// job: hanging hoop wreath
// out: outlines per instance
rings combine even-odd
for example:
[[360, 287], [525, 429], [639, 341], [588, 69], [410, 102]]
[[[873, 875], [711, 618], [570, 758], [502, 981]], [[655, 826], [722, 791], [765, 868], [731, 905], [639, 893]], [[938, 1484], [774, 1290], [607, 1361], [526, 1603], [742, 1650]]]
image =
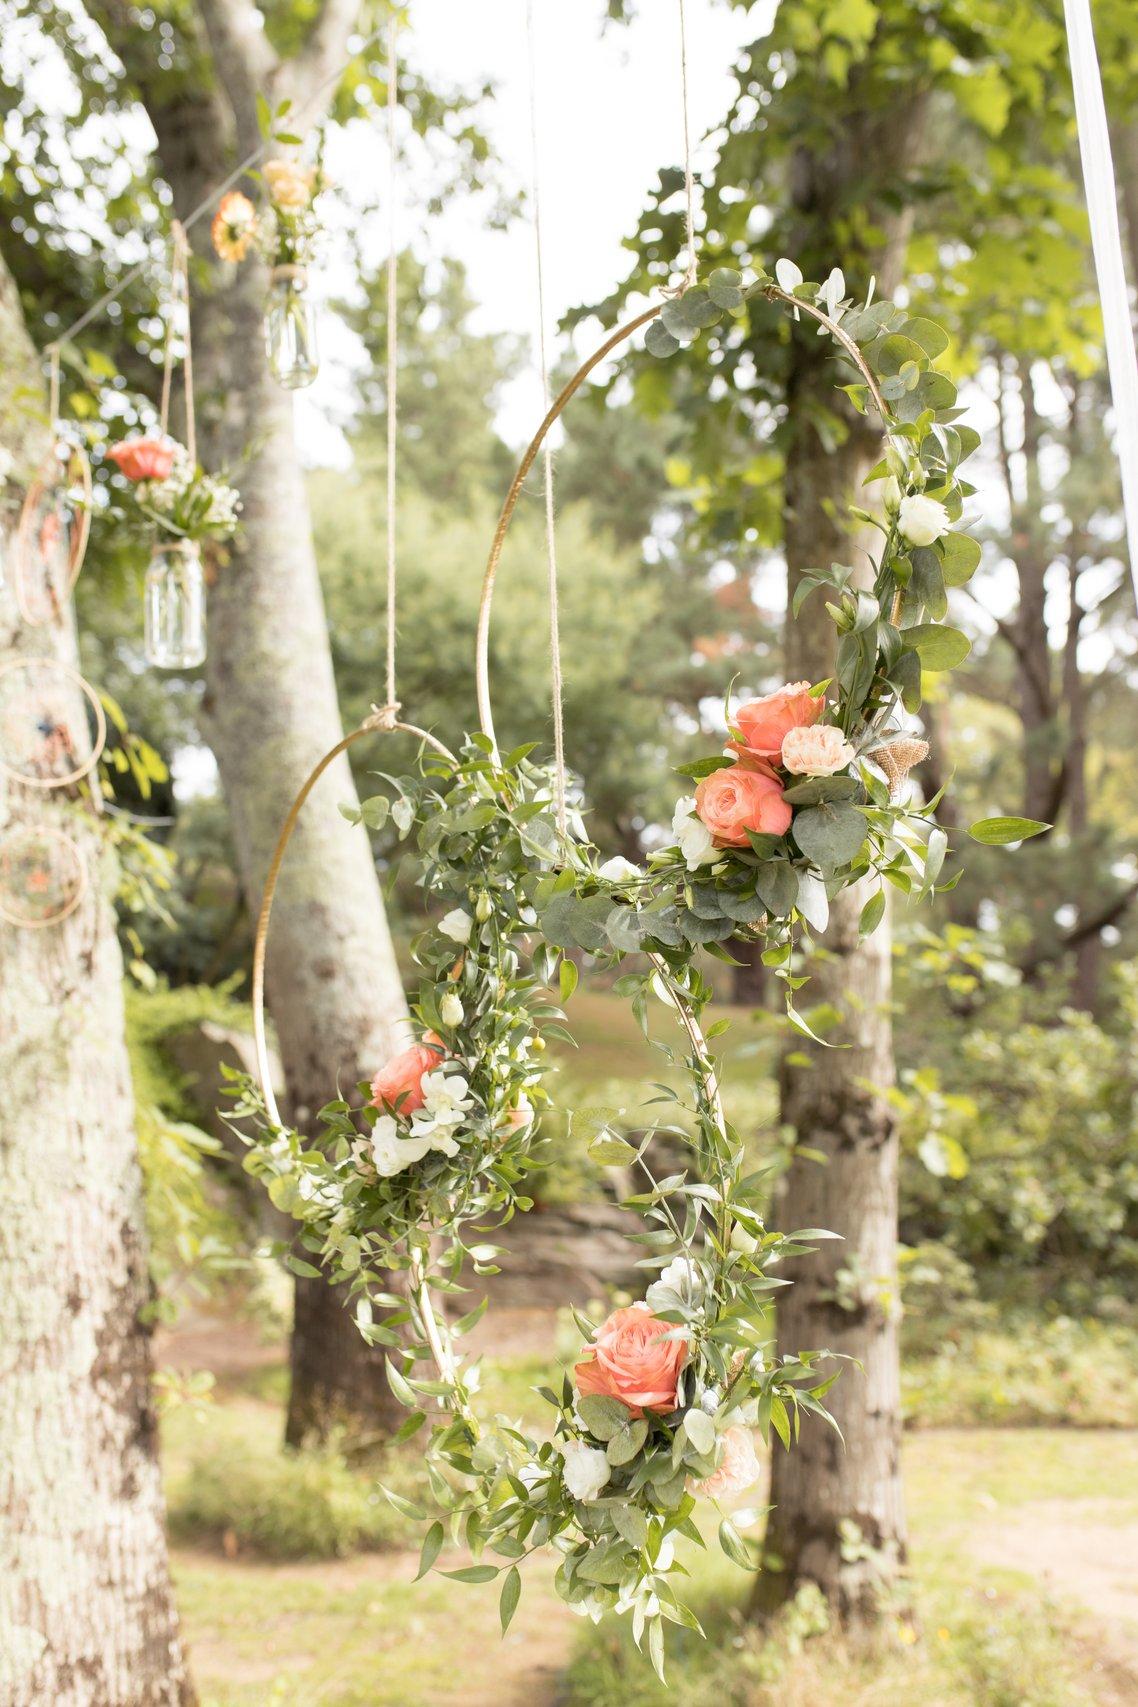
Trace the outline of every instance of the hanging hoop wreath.
[[[674, 1587], [675, 1538], [700, 1542], [696, 1503], [737, 1492], [758, 1478], [751, 1429], [791, 1446], [803, 1412], [826, 1416], [825, 1350], [772, 1361], [767, 1315], [778, 1261], [807, 1251], [825, 1232], [774, 1233], [762, 1222], [762, 1178], [746, 1174], [743, 1145], [724, 1115], [714, 1060], [699, 1022], [712, 992], [697, 965], [697, 951], [760, 935], [787, 990], [791, 1023], [809, 1032], [792, 1003], [794, 946], [824, 928], [831, 899], [873, 874], [881, 883], [861, 916], [867, 934], [884, 914], [884, 883], [921, 897], [935, 893], [947, 843], [931, 814], [893, 797], [925, 745], [903, 729], [898, 710], [919, 708], [923, 673], [962, 662], [969, 642], [946, 622], [946, 588], [969, 579], [980, 547], [955, 528], [970, 488], [957, 472], [979, 437], [959, 421], [954, 384], [932, 365], [948, 343], [940, 329], [889, 302], [849, 303], [837, 273], [822, 287], [719, 271], [661, 309], [653, 307], [610, 335], [556, 397], [520, 465], [502, 510], [484, 579], [475, 659], [481, 728], [455, 757], [424, 733], [419, 773], [361, 807], [360, 820], [415, 844], [424, 896], [442, 915], [412, 946], [423, 979], [414, 1011], [421, 1040], [360, 1088], [362, 1108], [340, 1097], [321, 1110], [319, 1145], [282, 1124], [272, 1094], [264, 1039], [263, 970], [273, 892], [288, 839], [313, 783], [340, 750], [374, 729], [407, 727], [380, 711], [322, 760], [291, 810], [274, 859], [258, 929], [254, 992], [260, 1084], [239, 1083], [237, 1112], [258, 1129], [247, 1165], [302, 1227], [293, 1268], [349, 1287], [363, 1336], [391, 1348], [390, 1387], [409, 1410], [401, 1439], [432, 1423], [426, 1463], [434, 1496], [476, 1562], [445, 1574], [473, 1583], [503, 1576], [501, 1609], [507, 1623], [520, 1595], [519, 1561], [549, 1542], [561, 1555], [556, 1588], [580, 1612], [626, 1611], [660, 1671], [665, 1619], [699, 1629]], [[887, 453], [867, 479], [884, 482], [883, 519], [854, 511], [883, 538], [869, 585], [839, 566], [808, 578], [799, 597], [826, 594], [839, 637], [834, 681], [792, 685], [735, 710], [728, 749], [689, 769], [699, 786], [676, 807], [675, 843], [650, 856], [646, 869], [601, 859], [565, 802], [564, 775], [533, 762], [529, 745], [502, 757], [494, 736], [488, 665], [490, 616], [500, 554], [522, 484], [554, 422], [596, 365], [646, 323], [651, 350], [664, 355], [756, 296], [815, 319], [838, 345], [839, 381], [855, 407], [880, 415]], [[645, 1185], [629, 1202], [643, 1220], [644, 1267], [655, 1276], [645, 1301], [596, 1324], [577, 1314], [585, 1342], [572, 1379], [541, 1391], [551, 1408], [549, 1437], [535, 1437], [502, 1416], [484, 1424], [472, 1408], [477, 1371], [455, 1348], [485, 1304], [448, 1327], [432, 1294], [459, 1290], [461, 1273], [490, 1274], [500, 1253], [485, 1233], [526, 1207], [537, 1111], [547, 1099], [541, 1068], [545, 1037], [565, 1036], [560, 1006], [576, 985], [575, 948], [609, 968], [639, 957], [616, 983], [647, 1033], [653, 994], [680, 1029], [686, 1094], [660, 1088], [666, 1111], [636, 1146], [602, 1126], [590, 1148], [595, 1160], [636, 1168]], [[689, 1146], [691, 1170], [659, 1181], [648, 1161], [653, 1138], [666, 1133]], [[737, 1564], [755, 1569], [753, 1551], [723, 1515], [719, 1543]], [[421, 1573], [437, 1561], [446, 1532], [440, 1518], [425, 1533]], [[388, 1269], [410, 1271], [408, 1297], [384, 1290]], [[421, 1508], [392, 1494], [400, 1511], [425, 1518]], [[1043, 826], [1015, 821], [1021, 839]]]
[[55, 658], [16, 658], [0, 664], [0, 775], [29, 789], [52, 790], [73, 786], [88, 776], [98, 763], [105, 746], [107, 731], [105, 710], [95, 689], [70, 664]]
[[77, 581], [86, 552], [91, 520], [92, 479], [89, 461], [83, 448], [59, 436], [42, 462], [25, 495], [17, 529], [12, 570], [15, 596], [22, 620], [32, 627], [58, 620]]
[[0, 834], [0, 919], [20, 929], [39, 929], [58, 924], [75, 912], [87, 891], [89, 879], [87, 865], [78, 844], [64, 832], [51, 826], [19, 826]]

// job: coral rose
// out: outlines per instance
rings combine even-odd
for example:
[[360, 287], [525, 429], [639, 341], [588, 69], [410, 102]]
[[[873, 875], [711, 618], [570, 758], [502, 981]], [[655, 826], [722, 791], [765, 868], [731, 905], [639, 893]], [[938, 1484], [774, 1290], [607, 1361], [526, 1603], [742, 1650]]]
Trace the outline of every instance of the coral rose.
[[816, 723], [825, 709], [822, 697], [811, 697], [809, 681], [790, 683], [770, 694], [747, 702], [737, 709], [735, 721], [747, 752], [757, 757], [777, 761], [781, 753], [783, 741], [790, 729]]
[[422, 1108], [425, 1098], [422, 1083], [424, 1076], [438, 1066], [444, 1058], [444, 1049], [427, 1041], [409, 1047], [391, 1059], [375, 1076], [371, 1083], [372, 1106], [406, 1116]]
[[315, 170], [303, 168], [291, 161], [282, 158], [265, 161], [261, 169], [271, 200], [277, 207], [289, 211], [298, 211], [306, 207], [311, 199], [315, 177]]
[[798, 726], [787, 733], [782, 746], [782, 761], [785, 768], [792, 773], [813, 776], [830, 776], [848, 767], [856, 756], [853, 748], [839, 729], [833, 725]]
[[599, 1329], [589, 1357], [575, 1366], [574, 1375], [579, 1396], [598, 1395], [613, 1397], [624, 1403], [634, 1417], [641, 1417], [645, 1410], [662, 1413], [675, 1409], [678, 1377], [689, 1350], [685, 1340], [664, 1337], [673, 1331], [674, 1325], [654, 1317], [644, 1303], [614, 1311]]
[[164, 481], [171, 472], [175, 458], [175, 447], [170, 440], [155, 437], [139, 436], [116, 443], [108, 449], [107, 458], [115, 463], [130, 481]]
[[720, 1443], [720, 1458], [716, 1469], [711, 1476], [693, 1484], [693, 1491], [708, 1498], [722, 1498], [743, 1492], [758, 1480], [763, 1471], [755, 1451], [753, 1436], [749, 1429], [739, 1426], [734, 1426], [724, 1431]]
[[792, 811], [777, 780], [770, 775], [741, 765], [734, 765], [715, 772], [701, 781], [696, 790], [696, 812], [717, 845], [743, 847], [749, 846], [748, 831], [782, 835], [789, 829]]

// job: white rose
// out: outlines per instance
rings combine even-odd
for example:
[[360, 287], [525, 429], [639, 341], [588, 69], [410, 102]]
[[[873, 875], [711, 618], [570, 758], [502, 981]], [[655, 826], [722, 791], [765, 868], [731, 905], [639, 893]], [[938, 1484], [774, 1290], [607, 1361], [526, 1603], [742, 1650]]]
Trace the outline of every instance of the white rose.
[[898, 526], [903, 537], [914, 547], [928, 547], [949, 530], [951, 525], [947, 510], [941, 502], [921, 494], [912, 494], [902, 498], [899, 507]]
[[745, 1255], [752, 1255], [758, 1247], [758, 1238], [750, 1233], [741, 1223], [735, 1222], [732, 1227], [729, 1243], [732, 1250]]
[[371, 1145], [374, 1164], [380, 1177], [389, 1178], [423, 1158], [431, 1148], [430, 1137], [403, 1136], [396, 1120], [390, 1116], [381, 1116], [375, 1123], [371, 1135]]
[[588, 1446], [579, 1440], [571, 1439], [561, 1445], [564, 1462], [564, 1483], [573, 1498], [584, 1501], [596, 1499], [610, 1478], [610, 1467], [604, 1452]]
[[447, 991], [442, 997], [439, 1004], [439, 1014], [443, 1025], [452, 1028], [461, 1024], [464, 1017], [464, 1008], [460, 997], [452, 991]]
[[643, 874], [641, 868], [622, 856], [614, 856], [602, 864], [598, 869], [598, 876], [612, 882], [621, 882], [631, 879], [639, 879]]
[[702, 1275], [697, 1265], [688, 1256], [680, 1255], [671, 1260], [661, 1272], [657, 1280], [647, 1288], [646, 1301], [652, 1310], [667, 1308], [668, 1304], [664, 1296], [665, 1292], [677, 1294], [687, 1302], [694, 1303], [700, 1299], [704, 1289]]
[[694, 872], [704, 865], [712, 863], [719, 857], [710, 833], [695, 813], [695, 796], [688, 796], [678, 801], [673, 815], [672, 830], [690, 872]]
[[450, 910], [440, 921], [438, 927], [440, 932], [457, 943], [464, 945], [469, 942], [473, 927], [473, 918], [460, 907]]
[[895, 514], [899, 510], [902, 499], [902, 493], [899, 480], [891, 474], [884, 482], [882, 490], [882, 497], [884, 508], [888, 514]]
[[829, 776], [847, 768], [855, 758], [854, 749], [835, 725], [814, 724], [795, 727], [787, 732], [782, 744], [781, 757], [783, 765], [792, 773], [813, 776]]

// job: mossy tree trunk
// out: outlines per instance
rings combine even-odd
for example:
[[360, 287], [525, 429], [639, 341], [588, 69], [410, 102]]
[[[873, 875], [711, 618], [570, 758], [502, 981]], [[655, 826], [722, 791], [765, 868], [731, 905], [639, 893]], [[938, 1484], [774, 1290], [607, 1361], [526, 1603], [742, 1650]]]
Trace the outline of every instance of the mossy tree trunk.
[[[292, 395], [275, 384], [268, 370], [261, 325], [267, 270], [252, 257], [235, 273], [212, 256], [206, 220], [194, 230], [196, 301], [194, 329], [200, 443], [206, 464], [239, 466], [243, 507], [241, 536], [211, 590], [204, 720], [230, 811], [242, 885], [250, 909], [256, 913], [274, 846], [289, 806], [316, 761], [343, 733], [304, 483], [294, 436]], [[407, 1011], [367, 835], [346, 825], [337, 808], [357, 800], [346, 758], [339, 760], [310, 798], [289, 850], [274, 908], [266, 984], [294, 1121], [303, 1127], [327, 1100], [369, 1076], [407, 1039]], [[258, 142], [256, 97], [303, 105], [306, 126], [322, 117], [317, 88], [344, 56], [358, 10], [357, 0], [325, 0], [305, 47], [290, 61], [276, 58], [253, 7], [242, 0], [199, 0], [195, 22], [203, 61], [216, 74], [193, 84], [163, 75], [136, 24], [108, 6], [97, 10], [146, 107], [157, 134], [159, 163], [183, 215]], [[322, 1281], [299, 1279], [292, 1347], [292, 1383], [286, 1438], [292, 1443], [342, 1427], [370, 1436], [403, 1416], [386, 1387], [382, 1350], [368, 1347], [344, 1312], [341, 1295]], [[381, 694], [382, 661], [377, 659], [376, 696]]]
[[[24, 826], [67, 833], [86, 861], [91, 881], [78, 910], [56, 926], [25, 930], [0, 921], [0, 1467], [0, 1702], [13, 1707], [170, 1707], [193, 1702], [169, 1580], [151, 1379], [150, 1339], [143, 1312], [150, 1295], [142, 1197], [124, 1033], [122, 972], [105, 844], [87, 806], [60, 790], [47, 794], [0, 783], [0, 836]], [[39, 368], [23, 325], [14, 284], [0, 259], [0, 441], [17, 456], [16, 481], [27, 481], [49, 445]], [[71, 619], [32, 629], [20, 626], [11, 596], [0, 596], [0, 657], [75, 658]]]

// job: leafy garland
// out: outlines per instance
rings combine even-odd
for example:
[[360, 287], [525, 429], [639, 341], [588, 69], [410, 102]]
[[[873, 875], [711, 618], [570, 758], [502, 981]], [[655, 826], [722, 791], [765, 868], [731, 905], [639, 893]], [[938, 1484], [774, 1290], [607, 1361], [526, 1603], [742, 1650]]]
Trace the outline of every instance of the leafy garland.
[[[445, 1574], [474, 1583], [500, 1577], [503, 1628], [519, 1602], [521, 1560], [548, 1543], [560, 1553], [557, 1590], [580, 1613], [625, 1612], [662, 1676], [664, 1621], [700, 1628], [676, 1591], [675, 1539], [703, 1545], [696, 1505], [742, 1491], [759, 1476], [751, 1429], [791, 1446], [803, 1411], [826, 1417], [826, 1351], [773, 1360], [766, 1318], [779, 1262], [830, 1236], [818, 1230], [780, 1235], [762, 1224], [762, 1174], [746, 1173], [742, 1141], [723, 1114], [714, 1061], [699, 1022], [712, 992], [695, 961], [700, 947], [727, 959], [726, 941], [763, 935], [767, 960], [785, 980], [793, 1024], [794, 943], [825, 928], [830, 900], [871, 873], [879, 882], [861, 914], [865, 933], [882, 919], [885, 882], [917, 896], [935, 893], [947, 846], [929, 804], [919, 810], [892, 797], [924, 745], [903, 729], [897, 707], [919, 708], [923, 671], [950, 668], [968, 653], [966, 637], [945, 624], [947, 586], [963, 584], [979, 561], [979, 545], [954, 529], [971, 489], [956, 472], [978, 440], [958, 419], [955, 387], [931, 365], [948, 343], [940, 329], [887, 302], [850, 305], [836, 273], [821, 287], [790, 278], [781, 262], [779, 284], [764, 274], [748, 286], [724, 269], [665, 308], [648, 346], [663, 355], [758, 292], [823, 313], [866, 356], [888, 410], [886, 455], [868, 478], [885, 481], [885, 521], [854, 511], [882, 532], [882, 550], [867, 588], [842, 566], [806, 579], [795, 603], [824, 589], [839, 636], [834, 682], [791, 685], [734, 711], [729, 749], [690, 768], [697, 791], [677, 804], [674, 843], [651, 855], [645, 869], [599, 858], [578, 818], [559, 834], [551, 776], [524, 747], [501, 759], [486, 736], [474, 736], [454, 761], [424, 751], [417, 776], [391, 781], [397, 794], [364, 802], [358, 817], [415, 841], [424, 895], [442, 914], [412, 948], [423, 978], [415, 1013], [422, 1039], [361, 1088], [363, 1108], [341, 1097], [320, 1111], [320, 1144], [274, 1125], [253, 1082], [238, 1080], [236, 1116], [251, 1119], [257, 1136], [246, 1165], [303, 1227], [291, 1267], [349, 1287], [363, 1336], [388, 1347], [391, 1390], [409, 1409], [400, 1439], [431, 1424], [426, 1463], [433, 1495], [476, 1562]], [[610, 967], [641, 956], [616, 982], [648, 1035], [651, 998], [679, 1028], [685, 1093], [657, 1086], [663, 1112], [635, 1147], [602, 1125], [589, 1150], [598, 1162], [628, 1164], [644, 1182], [627, 1204], [641, 1216], [648, 1299], [597, 1324], [576, 1313], [585, 1343], [572, 1380], [540, 1390], [551, 1410], [549, 1435], [537, 1438], [504, 1416], [483, 1424], [473, 1410], [478, 1364], [461, 1359], [454, 1344], [480, 1317], [484, 1304], [448, 1328], [432, 1296], [462, 1290], [462, 1273], [493, 1274], [500, 1250], [484, 1236], [529, 1205], [546, 1036], [565, 1036], [560, 1006], [576, 985], [575, 949]], [[657, 1135], [675, 1136], [691, 1150], [691, 1169], [658, 1180], [647, 1158]], [[977, 840], [1013, 841], [1043, 826], [1003, 818], [972, 827]], [[719, 1544], [743, 1568], [756, 1562], [731, 1518], [721, 1517]], [[437, 1518], [424, 1536], [420, 1575], [437, 1562], [447, 1531]], [[843, 389], [864, 410], [869, 388], [855, 367]], [[390, 1291], [389, 1270], [408, 1274], [406, 1291]], [[398, 1509], [424, 1519], [423, 1509], [392, 1494]]]

